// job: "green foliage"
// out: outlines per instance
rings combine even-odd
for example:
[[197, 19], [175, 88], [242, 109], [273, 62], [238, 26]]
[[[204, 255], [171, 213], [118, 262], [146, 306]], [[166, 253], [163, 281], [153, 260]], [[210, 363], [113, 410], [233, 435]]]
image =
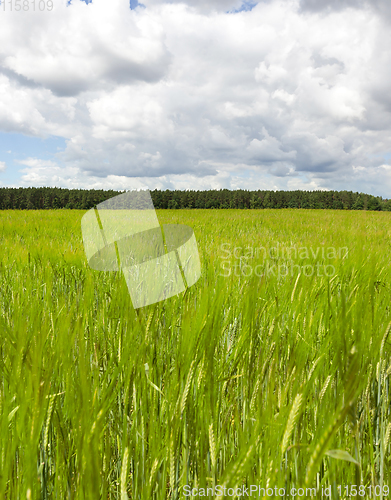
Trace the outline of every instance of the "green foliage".
[[[186, 484], [196, 487], [257, 485], [283, 488], [316, 487], [356, 484], [370, 485], [391, 484], [390, 434], [391, 318], [391, 269], [388, 252], [391, 223], [388, 213], [290, 209], [278, 210], [171, 210], [157, 211], [161, 223], [185, 223], [194, 228], [202, 263], [202, 275], [198, 283], [181, 295], [136, 311], [131, 304], [125, 281], [119, 273], [96, 272], [87, 267], [79, 224], [84, 210], [0, 211], [1, 242], [0, 281], [0, 448], [1, 452], [0, 499], [180, 499]], [[336, 269], [332, 276], [305, 276], [304, 272], [280, 276], [243, 273], [241, 266], [264, 269], [263, 253], [246, 256], [246, 248], [275, 247], [348, 247], [348, 255], [296, 257], [295, 264], [306, 265], [325, 261]], [[280, 253], [271, 258], [275, 264], [288, 264], [288, 258]], [[229, 276], [222, 264], [231, 265]]]
[[368, 202], [367, 209], [369, 210], [380, 211], [382, 208], [381, 204], [378, 198], [376, 198], [372, 196], [370, 196]]
[[354, 203], [352, 207], [353, 210], [362, 210], [364, 207], [364, 200], [363, 200], [361, 195], [359, 195]]
[[[205, 209], [229, 209], [286, 208], [366, 210], [390, 210], [390, 204], [388, 200], [360, 193], [331, 191], [255, 191], [223, 189], [219, 190], [197, 191], [166, 191], [154, 190], [150, 192], [155, 208], [160, 209]], [[124, 191], [102, 190], [73, 190], [58, 188], [0, 188], [0, 209], [89, 209], [106, 200], [122, 193]]]
[[170, 200], [168, 203], [168, 208], [171, 209], [179, 209], [178, 204], [176, 200]]

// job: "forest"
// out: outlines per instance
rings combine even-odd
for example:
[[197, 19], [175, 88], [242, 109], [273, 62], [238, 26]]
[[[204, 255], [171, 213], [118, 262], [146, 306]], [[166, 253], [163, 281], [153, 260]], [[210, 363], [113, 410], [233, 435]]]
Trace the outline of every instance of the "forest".
[[[288, 208], [311, 209], [362, 210], [391, 211], [391, 200], [367, 194], [349, 191], [308, 191], [298, 190], [294, 191], [248, 190], [230, 190], [226, 189], [197, 191], [193, 190], [150, 190], [155, 209], [277, 209]], [[23, 210], [38, 209], [78, 209], [87, 210], [106, 200], [124, 192], [124, 191], [85, 189], [71, 189], [52, 187], [38, 187], [18, 188], [2, 187], [0, 191], [0, 210], [15, 209]]]

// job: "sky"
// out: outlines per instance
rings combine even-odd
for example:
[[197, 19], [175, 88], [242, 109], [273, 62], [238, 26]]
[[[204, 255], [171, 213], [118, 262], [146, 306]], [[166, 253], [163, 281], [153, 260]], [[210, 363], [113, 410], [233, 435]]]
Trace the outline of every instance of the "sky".
[[195, 189], [350, 190], [391, 198], [391, 2], [387, 0], [265, 0], [258, 1], [226, 0], [143, 0], [142, 4], [134, 0], [91, 0], [54, 0], [52, 10], [46, 10], [10, 11], [9, 1], [0, 5], [0, 186], [52, 186], [72, 188], [120, 189]]

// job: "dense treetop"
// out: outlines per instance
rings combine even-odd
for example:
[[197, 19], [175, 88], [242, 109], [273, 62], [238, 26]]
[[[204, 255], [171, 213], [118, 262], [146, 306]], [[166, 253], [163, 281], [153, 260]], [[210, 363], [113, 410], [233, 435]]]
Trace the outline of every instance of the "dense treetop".
[[[270, 208], [338, 209], [359, 210], [391, 210], [391, 200], [362, 193], [347, 191], [275, 191], [259, 190], [255, 191], [222, 189], [218, 190], [197, 191], [191, 190], [184, 191], [156, 190], [151, 191], [152, 200], [156, 209], [220, 209], [237, 208], [241, 209]], [[0, 188], [0, 209], [89, 209], [106, 200], [124, 192], [111, 190], [89, 190], [42, 187], [16, 188]]]

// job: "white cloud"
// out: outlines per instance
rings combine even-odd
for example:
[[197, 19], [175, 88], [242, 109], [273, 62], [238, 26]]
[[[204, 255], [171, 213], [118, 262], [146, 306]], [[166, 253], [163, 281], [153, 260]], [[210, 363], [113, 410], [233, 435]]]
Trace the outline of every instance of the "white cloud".
[[[234, 10], [240, 8], [242, 4], [242, 0], [170, 0], [164, 3], [175, 5], [184, 4], [190, 7], [195, 11], [206, 14], [216, 12], [225, 12]], [[142, 0], [142, 4], [148, 7], [157, 7], [161, 6], [163, 2], [160, 0]]]
[[77, 189], [83, 188], [90, 189], [113, 189], [117, 190], [130, 189], [193, 189], [198, 190], [227, 188], [232, 189], [245, 189], [294, 190], [298, 189], [307, 190], [325, 190], [332, 189], [341, 190], [346, 189], [346, 182], [349, 182], [349, 189], [356, 191], [362, 191], [379, 195], [385, 190], [387, 194], [391, 189], [391, 166], [386, 164], [371, 168], [351, 166], [339, 172], [337, 177], [333, 172], [316, 173], [312, 172], [296, 172], [292, 167], [281, 162], [263, 169], [241, 164], [213, 163], [215, 174], [200, 176], [188, 173], [180, 174], [161, 175], [152, 178], [144, 176], [131, 177], [111, 174], [102, 177], [88, 173], [75, 166], [65, 166], [49, 161], [44, 161], [34, 158], [30, 158], [22, 162], [27, 167], [22, 169], [21, 186], [58, 186]]
[[13, 49], [2, 53], [2, 65], [7, 69], [22, 77], [51, 90], [58, 95], [77, 95], [79, 92], [103, 88], [115, 84], [143, 81], [151, 82], [159, 80], [164, 74], [169, 63], [169, 55], [164, 45], [163, 27], [150, 16], [130, 10], [127, 3], [121, 0], [111, 0], [109, 10], [104, 0], [94, 0], [93, 5], [78, 1], [67, 7], [66, 2], [58, 3], [51, 12], [36, 13], [32, 11], [24, 12], [22, 16], [17, 16], [12, 12], [5, 12], [0, 39], [8, 41], [12, 40]]
[[264, 163], [294, 160], [297, 153], [295, 149], [287, 152], [282, 150], [282, 143], [274, 137], [270, 136], [265, 128], [263, 128], [263, 135], [265, 136], [262, 140], [254, 139], [249, 144], [248, 151], [252, 159], [256, 163]]
[[108, 10], [104, 0], [96, 0], [89, 4], [75, 0], [70, 8], [60, 2], [52, 12], [19, 16], [4, 13], [0, 35], [0, 108], [0, 130], [44, 137], [53, 134], [67, 139], [67, 149], [51, 162], [26, 159], [22, 180], [24, 185], [43, 184], [88, 187], [93, 186], [125, 188], [149, 186], [212, 187], [288, 188], [294, 186], [351, 189], [388, 189], [388, 183], [367, 183], [372, 175], [390, 176], [383, 154], [390, 152], [389, 138], [391, 130], [391, 74], [390, 31], [377, 13], [382, 3], [378, 0], [375, 8], [349, 8], [349, 16], [332, 1], [322, 14], [317, 1], [281, 0], [261, 1], [251, 12], [225, 13], [241, 6], [240, 0], [180, 1], [145, 0], [146, 8], [129, 9], [127, 1], [113, 0]]
[[1, 161], [0, 162], [0, 172], [4, 172], [7, 168], [6, 163]]

